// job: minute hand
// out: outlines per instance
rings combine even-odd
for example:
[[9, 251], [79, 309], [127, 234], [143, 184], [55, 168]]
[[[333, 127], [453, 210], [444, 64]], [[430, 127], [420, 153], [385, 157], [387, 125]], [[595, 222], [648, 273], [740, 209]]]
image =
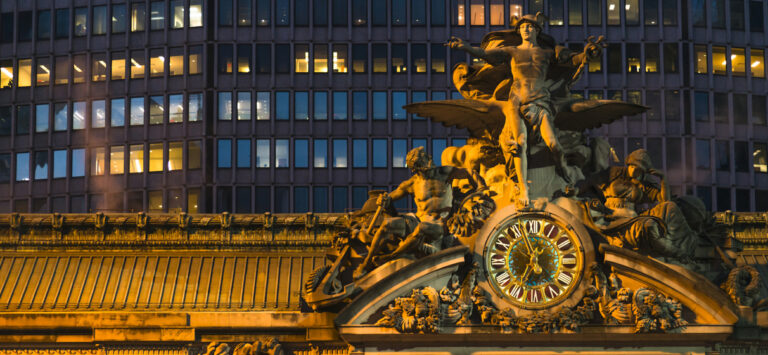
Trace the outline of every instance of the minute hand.
[[535, 251], [534, 250], [528, 238], [528, 235], [527, 230], [523, 224], [522, 226], [518, 219], [517, 226], [521, 229], [523, 236], [524, 241], [529, 253], [531, 254]]

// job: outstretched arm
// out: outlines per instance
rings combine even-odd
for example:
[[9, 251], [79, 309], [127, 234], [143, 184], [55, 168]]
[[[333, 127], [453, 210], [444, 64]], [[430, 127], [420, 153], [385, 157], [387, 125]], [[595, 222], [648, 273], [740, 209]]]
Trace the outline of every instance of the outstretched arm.
[[394, 201], [403, 198], [413, 191], [412, 190], [413, 178], [409, 178], [409, 179], [404, 181], [394, 190], [388, 194], [389, 199]]
[[453, 49], [457, 49], [465, 51], [471, 55], [485, 60], [492, 65], [501, 64], [509, 59], [509, 55], [506, 51], [499, 49], [486, 50], [479, 47], [474, 47], [468, 44], [462, 39], [456, 37], [452, 37], [445, 45]]

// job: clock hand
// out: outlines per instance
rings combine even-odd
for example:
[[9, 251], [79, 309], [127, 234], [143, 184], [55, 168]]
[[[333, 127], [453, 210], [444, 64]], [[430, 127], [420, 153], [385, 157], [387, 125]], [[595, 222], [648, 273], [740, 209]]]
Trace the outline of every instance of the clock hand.
[[533, 270], [536, 275], [541, 274], [542, 270], [542, 269], [538, 262], [538, 258], [542, 251], [538, 249], [534, 249], [534, 252], [532, 253], [530, 263], [533, 264]]
[[518, 228], [520, 228], [522, 233], [523, 237], [527, 250], [531, 253], [534, 251], [529, 239], [528, 240], [528, 235], [527, 231], [524, 226], [520, 224], [520, 220], [518, 220], [517, 223]]

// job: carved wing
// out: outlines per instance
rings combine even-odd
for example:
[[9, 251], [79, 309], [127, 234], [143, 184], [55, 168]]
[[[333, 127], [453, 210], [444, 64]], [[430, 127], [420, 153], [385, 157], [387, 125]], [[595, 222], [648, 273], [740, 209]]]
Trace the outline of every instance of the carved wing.
[[407, 112], [432, 119], [448, 127], [455, 127], [468, 129], [471, 135], [476, 138], [482, 138], [487, 132], [496, 138], [504, 124], [504, 116], [501, 110], [496, 106], [491, 105], [479, 100], [458, 99], [459, 100], [429, 101], [411, 104], [404, 106]]
[[566, 109], [562, 110], [556, 115], [555, 122], [555, 126], [564, 130], [582, 131], [586, 129], [596, 128], [604, 124], [608, 124], [624, 116], [628, 116], [642, 113], [649, 109], [649, 107], [617, 100], [586, 100], [584, 101], [578, 101], [570, 105], [570, 110]]

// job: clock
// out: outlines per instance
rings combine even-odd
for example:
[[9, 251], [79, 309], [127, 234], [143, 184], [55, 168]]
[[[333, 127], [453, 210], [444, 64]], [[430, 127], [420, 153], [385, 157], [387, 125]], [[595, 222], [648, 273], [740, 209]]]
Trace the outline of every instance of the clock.
[[584, 271], [589, 264], [594, 261], [594, 253], [590, 235], [578, 219], [568, 212], [551, 204], [546, 210], [507, 213], [496, 217], [496, 223], [478, 238], [475, 250], [481, 253], [482, 262], [485, 272], [485, 288], [492, 292], [496, 299], [524, 313], [547, 309], [554, 310], [566, 306], [572, 306], [580, 301], [589, 282], [584, 280]]

